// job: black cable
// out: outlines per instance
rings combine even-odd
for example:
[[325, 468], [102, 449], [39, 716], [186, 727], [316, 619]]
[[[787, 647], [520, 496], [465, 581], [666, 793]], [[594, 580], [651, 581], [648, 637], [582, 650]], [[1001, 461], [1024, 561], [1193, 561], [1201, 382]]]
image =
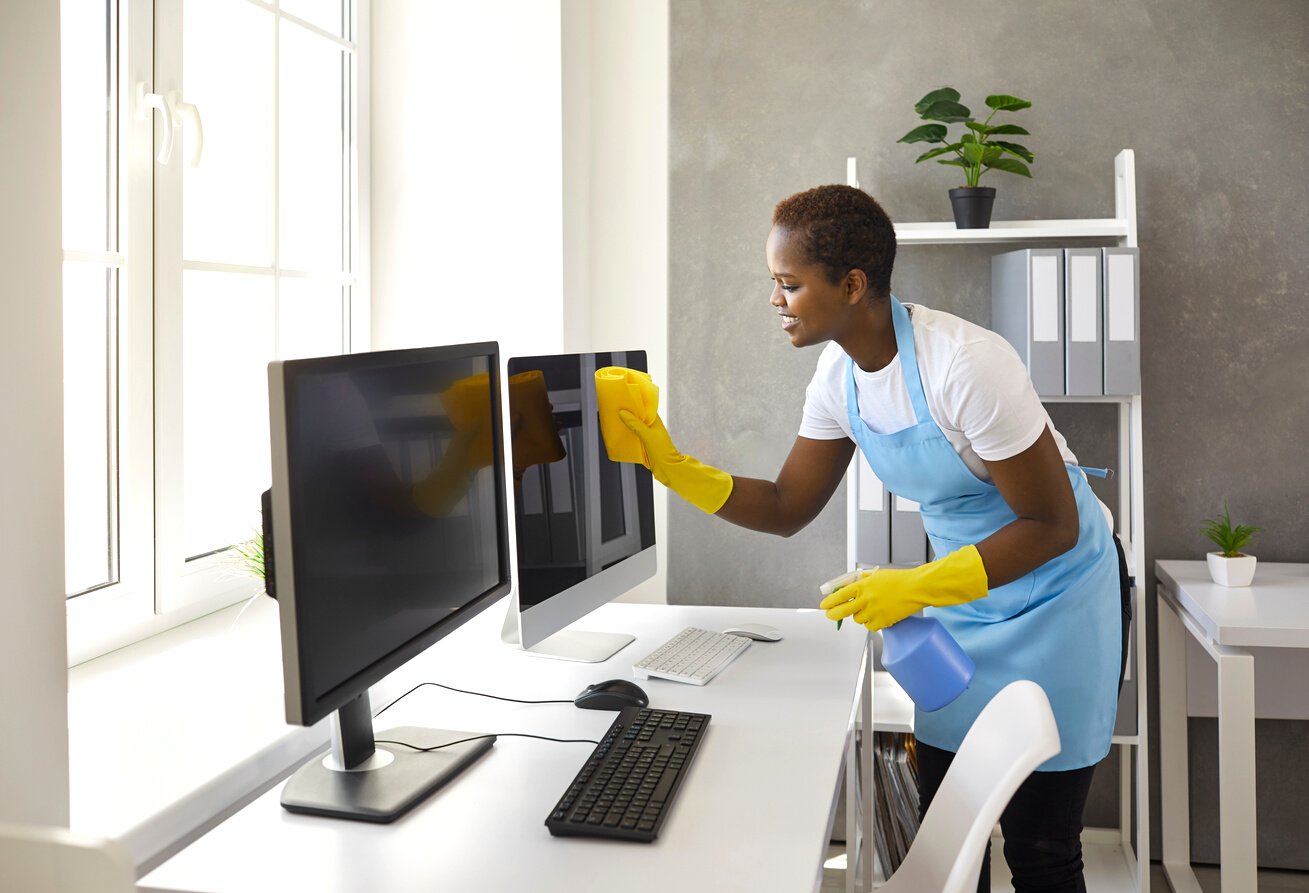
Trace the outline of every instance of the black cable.
[[559, 700], [524, 700], [505, 697], [461, 689], [435, 682], [421, 682], [379, 710], [375, 715], [379, 715], [419, 688], [429, 685], [461, 693], [517, 703], [535, 704], [574, 703], [573, 699]]
[[[426, 748], [420, 747], [405, 742], [383, 739], [376, 739], [374, 744], [390, 744], [406, 747], [418, 752], [427, 752], [471, 741], [499, 737], [522, 737], [564, 743], [586, 743], [598, 746], [600, 742], [589, 739], [562, 739], [524, 733], [489, 733], [474, 736]], [[562, 700], [522, 700], [461, 689], [435, 682], [421, 682], [389, 703], [374, 715], [379, 715], [419, 688], [429, 685], [461, 693], [517, 703], [533, 704], [574, 703], [572, 699]]]
[[597, 745], [601, 742], [588, 739], [563, 739], [523, 733], [488, 733], [424, 748], [404, 742], [384, 739], [376, 739], [374, 744], [390, 744], [406, 747], [418, 752], [424, 753], [458, 744], [487, 738], [506, 737], [523, 737], [562, 743], [585, 743]]

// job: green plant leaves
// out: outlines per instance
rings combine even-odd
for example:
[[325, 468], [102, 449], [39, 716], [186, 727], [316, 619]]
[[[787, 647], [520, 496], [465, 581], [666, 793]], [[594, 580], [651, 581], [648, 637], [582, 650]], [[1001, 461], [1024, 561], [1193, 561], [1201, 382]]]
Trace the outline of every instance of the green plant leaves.
[[947, 153], [958, 151], [960, 147], [958, 143], [949, 146], [939, 147], [931, 150], [918, 157], [914, 162], [917, 163], [934, 158]]
[[957, 102], [960, 98], [960, 93], [952, 87], [943, 87], [930, 92], [917, 102], [914, 107], [916, 113], [922, 116], [922, 112], [938, 101], [950, 101]]
[[1034, 156], [1032, 152], [1021, 145], [1000, 141], [992, 141], [989, 145], [995, 146], [1030, 163], [1034, 161]]
[[[984, 123], [973, 120], [969, 108], [960, 103], [960, 92], [951, 87], [941, 87], [926, 94], [913, 107], [922, 120], [938, 122], [917, 127], [897, 141], [903, 143], [927, 142], [943, 144], [918, 156], [914, 163], [933, 160], [940, 164], [964, 168], [967, 174], [968, 185], [974, 186], [981, 173], [992, 168], [1031, 178], [1032, 174], [1027, 165], [1034, 162], [1034, 154], [1024, 146], [990, 138], [995, 136], [1016, 135], [1031, 135], [1027, 129], [1013, 124], [989, 124], [990, 120], [1000, 111], [1012, 112], [1031, 107], [1033, 102], [1007, 94], [992, 94], [986, 98], [986, 105], [993, 110]], [[963, 123], [965, 130], [956, 142], [952, 142], [946, 124]], [[941, 158], [951, 153], [957, 153], [955, 158]]]
[[995, 166], [997, 162], [1002, 160], [1003, 152], [1001, 148], [986, 144], [969, 141], [962, 141], [960, 145], [965, 160], [971, 165]]
[[1032, 102], [1009, 95], [998, 94], [989, 96], [986, 99], [987, 106], [998, 111], [1016, 111], [1022, 109], [1032, 107]]
[[240, 569], [251, 576], [261, 579], [266, 579], [265, 552], [262, 531], [255, 530], [252, 539], [236, 544], [231, 547], [232, 556]]
[[971, 116], [971, 111], [960, 103], [948, 100], [938, 100], [919, 113], [920, 117], [926, 120], [931, 120], [949, 123], [955, 123], [970, 120]]
[[1243, 547], [1248, 544], [1255, 534], [1262, 531], [1261, 527], [1250, 525], [1232, 525], [1226, 503], [1224, 503], [1224, 516], [1220, 519], [1205, 519], [1201, 532], [1218, 546], [1224, 557], [1238, 557]]
[[915, 128], [897, 141], [903, 143], [926, 142], [944, 142], [948, 129], [942, 124], [926, 124]]
[[1026, 135], [1030, 132], [1020, 126], [1007, 124], [999, 125], [989, 125], [974, 121], [965, 122], [965, 127], [981, 136], [984, 140], [987, 136], [1017, 134]]
[[1025, 176], [1030, 178], [1032, 175], [1030, 169], [1021, 161], [1015, 159], [1002, 157], [988, 163], [988, 167], [993, 169], [1000, 170]]

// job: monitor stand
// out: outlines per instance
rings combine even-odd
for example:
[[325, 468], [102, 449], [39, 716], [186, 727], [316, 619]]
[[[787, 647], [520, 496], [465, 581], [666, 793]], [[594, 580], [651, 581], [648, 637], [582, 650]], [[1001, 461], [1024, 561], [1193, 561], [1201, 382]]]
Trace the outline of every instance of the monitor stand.
[[522, 649], [527, 653], [539, 656], [583, 662], [603, 662], [636, 639], [633, 635], [622, 633], [608, 633], [604, 632], [563, 630], [552, 635], [533, 646]]
[[503, 642], [534, 656], [583, 662], [603, 662], [635, 640], [635, 636], [628, 634], [564, 629], [557, 632], [530, 647], [523, 647], [520, 628], [518, 599], [516, 593], [511, 596], [502, 627], [501, 636]]
[[[332, 714], [332, 750], [324, 757], [315, 756], [288, 780], [282, 791], [281, 805], [291, 812], [381, 823], [395, 821], [491, 749], [495, 737], [479, 738], [427, 752], [392, 744], [374, 744], [369, 696], [366, 691]], [[376, 735], [379, 741], [396, 741], [425, 748], [473, 737], [480, 733], [399, 726]]]

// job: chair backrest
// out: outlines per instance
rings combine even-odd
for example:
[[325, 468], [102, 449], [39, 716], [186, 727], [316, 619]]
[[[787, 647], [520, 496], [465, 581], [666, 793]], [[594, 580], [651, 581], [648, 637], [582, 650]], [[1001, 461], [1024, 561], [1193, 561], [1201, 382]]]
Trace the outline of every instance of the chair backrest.
[[126, 850], [114, 841], [75, 833], [66, 829], [0, 824], [0, 888], [27, 893], [132, 893], [136, 890], [134, 866]]
[[1006, 686], [985, 706], [966, 735], [928, 809], [904, 861], [881, 891], [887, 893], [913, 890], [922, 893], [965, 893], [976, 890], [977, 878], [990, 834], [1015, 791], [1035, 768], [1061, 751], [1061, 744], [1050, 704], [1041, 686], [1022, 679]]

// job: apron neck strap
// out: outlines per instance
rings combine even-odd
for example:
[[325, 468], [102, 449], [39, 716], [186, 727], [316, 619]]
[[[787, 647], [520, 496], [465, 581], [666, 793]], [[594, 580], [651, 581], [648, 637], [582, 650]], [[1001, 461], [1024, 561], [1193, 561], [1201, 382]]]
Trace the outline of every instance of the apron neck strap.
[[918, 366], [911, 319], [907, 309], [893, 294], [890, 298], [894, 331], [904, 379], [917, 422], [921, 424], [932, 420], [929, 412]]

